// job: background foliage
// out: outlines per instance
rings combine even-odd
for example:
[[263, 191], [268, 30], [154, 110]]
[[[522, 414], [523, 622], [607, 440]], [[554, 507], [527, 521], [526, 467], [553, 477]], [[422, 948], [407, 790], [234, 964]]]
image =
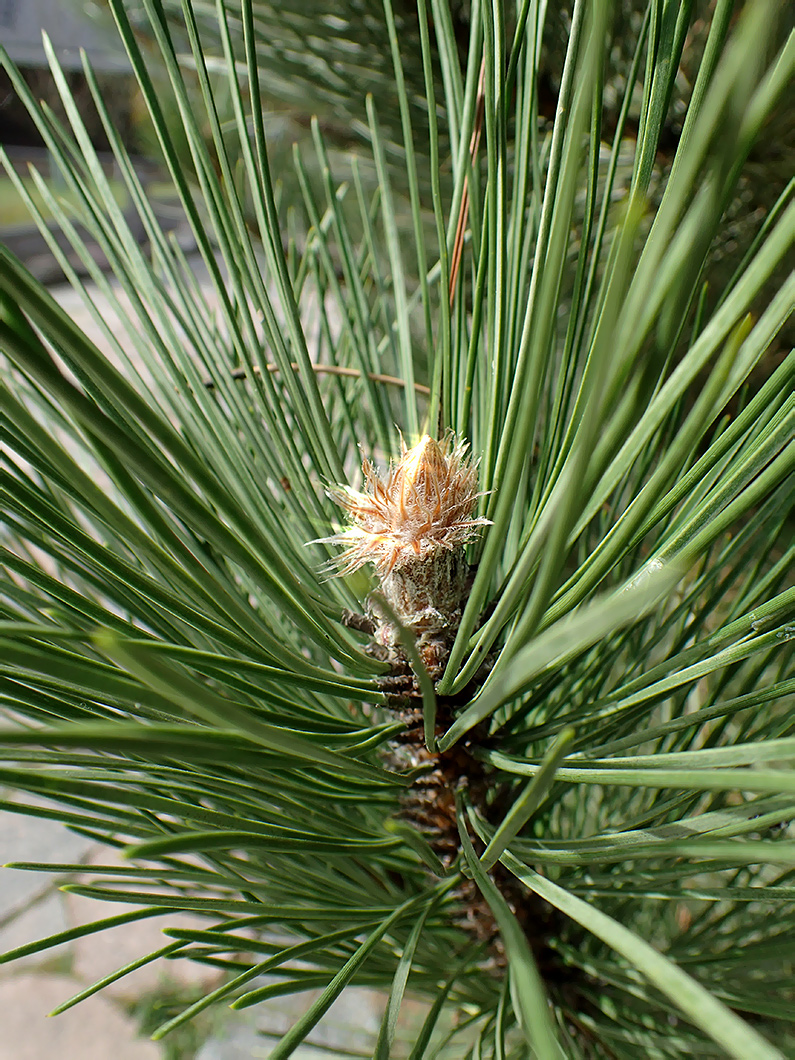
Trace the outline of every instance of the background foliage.
[[[82, 284], [53, 239], [51, 245], [114, 352], [107, 358], [8, 252], [0, 251], [3, 547], [0, 783], [20, 793], [5, 810], [51, 816], [126, 853], [130, 867], [102, 866], [70, 889], [123, 903], [120, 918], [165, 917], [164, 955], [208, 962], [229, 971], [225, 984], [155, 1030], [161, 1036], [217, 1000], [245, 1008], [266, 997], [318, 988], [319, 996], [271, 1054], [289, 1056], [349, 982], [390, 993], [375, 1056], [389, 1056], [405, 990], [433, 1002], [410, 1055], [433, 1056], [432, 1031], [447, 1010], [459, 1010], [450, 1055], [567, 1057], [786, 1056], [793, 1043], [793, 733], [793, 354], [771, 356], [792, 306], [795, 281], [781, 272], [795, 230], [791, 183], [783, 188], [730, 273], [709, 288], [704, 272], [722, 244], [749, 152], [773, 119], [795, 63], [795, 43], [767, 3], [716, 3], [690, 91], [680, 92], [677, 69], [694, 17], [688, 2], [644, 6], [629, 55], [622, 21], [602, 3], [574, 6], [553, 80], [555, 114], [544, 114], [546, 6], [418, 4], [413, 16], [372, 8], [314, 39], [298, 24], [295, 48], [271, 7], [182, 5], [176, 31], [153, 0], [132, 14], [110, 2], [208, 278], [162, 233], [86, 62], [86, 77], [120, 172], [149, 237], [148, 254], [133, 239], [54, 57], [67, 123], [37, 103], [6, 62], [67, 184], [62, 201], [37, 177], [39, 195], [81, 256], [93, 286]], [[486, 531], [472, 553], [474, 581], [446, 673], [424, 706], [459, 695], [458, 713], [437, 748], [460, 747], [488, 778], [489, 797], [473, 798], [462, 766], [457, 817], [462, 852], [454, 875], [439, 874], [433, 839], [401, 821], [415, 777], [390, 770], [389, 746], [403, 726], [388, 709], [367, 645], [339, 622], [344, 607], [362, 609], [368, 581], [321, 578], [324, 538], [340, 519], [325, 487], [357, 479], [361, 450], [381, 461], [436, 422], [468, 438], [480, 461]], [[271, 70], [333, 68], [332, 47], [357, 54], [352, 25], [382, 42], [365, 107], [371, 163], [348, 160], [345, 185], [335, 183], [320, 122], [294, 157], [288, 196], [273, 178], [261, 85]], [[500, 929], [496, 948], [473, 935], [467, 876]], [[167, 95], [135, 30], [145, 21], [169, 82]], [[205, 931], [168, 928], [170, 911], [190, 910], [206, 918]], [[80, 232], [89, 232], [112, 264], [112, 281], [95, 264]], [[318, 105], [334, 97], [333, 77], [312, 75], [289, 85], [317, 84]], [[471, 158], [482, 66], [482, 148]], [[123, 323], [116, 332], [95, 307], [99, 291]], [[456, 274], [456, 233], [468, 199], [466, 236]], [[56, 945], [58, 935], [4, 957]]]

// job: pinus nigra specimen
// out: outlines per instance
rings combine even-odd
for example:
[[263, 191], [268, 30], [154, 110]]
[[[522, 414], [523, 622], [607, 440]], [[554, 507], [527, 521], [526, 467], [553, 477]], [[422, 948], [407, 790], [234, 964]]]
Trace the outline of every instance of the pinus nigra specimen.
[[[186, 0], [174, 37], [153, 0], [142, 2], [166, 89], [118, 0], [109, 1], [208, 281], [160, 226], [87, 64], [85, 76], [148, 246], [134, 239], [54, 56], [51, 64], [67, 121], [41, 108], [6, 62], [62, 177], [58, 193], [37, 173], [31, 186], [6, 167], [102, 336], [102, 350], [6, 250], [0, 251], [2, 563], [0, 784], [14, 792], [6, 811], [47, 815], [124, 853], [130, 864], [50, 865], [70, 890], [120, 903], [122, 920], [162, 916], [166, 937], [157, 955], [208, 962], [228, 973], [222, 985], [158, 1027], [159, 1038], [216, 1001], [243, 1008], [283, 994], [319, 991], [270, 1054], [290, 1056], [350, 983], [375, 987], [388, 998], [374, 1056], [781, 1057], [793, 1054], [793, 652], [793, 355], [779, 346], [795, 287], [783, 271], [795, 229], [791, 184], [784, 187], [726, 280], [706, 282], [749, 152], [779, 114], [795, 52], [773, 2], [715, 3], [689, 90], [676, 71], [699, 12], [689, 2], [649, 3], [629, 29], [601, 1], [572, 7], [552, 124], [538, 119], [545, 5], [473, 4], [465, 42], [443, 0], [415, 8], [425, 97], [408, 90], [392, 6], [371, 10], [389, 41], [402, 144], [382, 135], [377, 98], [364, 101], [361, 126], [373, 150], [350, 161], [338, 187], [318, 123], [283, 177], [302, 200], [283, 194], [271, 165], [272, 127], [262, 108], [258, 13], [249, 0], [212, 10]], [[317, 77], [334, 78], [316, 33], [308, 42]], [[429, 1003], [421, 1027], [402, 1014], [406, 994]], [[64, 942], [62, 933], [4, 955], [7, 960]], [[203, 917], [204, 928], [173, 925], [174, 909]], [[97, 246], [109, 262], [114, 283], [96, 265]], [[321, 2], [315, 23], [339, 27]]]

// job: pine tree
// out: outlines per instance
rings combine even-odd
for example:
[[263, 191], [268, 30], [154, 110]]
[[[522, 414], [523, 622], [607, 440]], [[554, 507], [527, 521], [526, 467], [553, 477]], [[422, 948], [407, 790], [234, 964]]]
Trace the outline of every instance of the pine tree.
[[[229, 973], [222, 985], [156, 1029], [160, 1038], [215, 1002], [243, 1008], [279, 994], [322, 991], [270, 1054], [289, 1057], [350, 983], [374, 986], [389, 997], [374, 1056], [400, 1056], [396, 1030], [407, 995], [430, 1003], [410, 1057], [786, 1057], [793, 1048], [792, 768], [795, 355], [770, 357], [791, 312], [795, 280], [782, 272], [795, 230], [790, 182], [718, 288], [705, 282], [718, 247], [725, 247], [745, 163], [780, 103], [795, 65], [795, 38], [781, 29], [772, 2], [716, 3], [689, 94], [676, 83], [692, 22], [690, 3], [648, 3], [627, 65], [623, 23], [600, 1], [573, 8], [552, 116], [541, 114], [545, 4], [473, 5], [470, 10], [419, 0], [409, 34], [389, 6], [361, 9], [387, 42], [377, 74], [397, 103], [401, 127], [381, 124], [378, 94], [364, 102], [374, 187], [353, 156], [347, 185], [336, 184], [320, 122], [310, 130], [320, 186], [309, 181], [308, 144], [296, 150], [292, 180], [302, 198], [282, 197], [271, 168], [262, 87], [274, 45], [262, 8], [182, 6], [178, 28], [152, 0], [142, 2], [172, 98], [150, 73], [151, 59], [121, 0], [109, 2], [209, 279], [209, 294], [174, 241], [164, 236], [86, 62], [87, 83], [150, 243], [145, 253], [132, 236], [53, 56], [67, 124], [39, 106], [6, 60], [70, 193], [60, 201], [40, 176], [37, 189], [97, 287], [86, 286], [50, 239], [115, 355], [108, 359], [7, 250], [0, 250], [0, 424], [3, 466], [0, 783], [19, 792], [14, 812], [44, 813], [125, 853], [130, 867], [51, 865], [53, 873], [83, 873], [67, 890], [139, 906], [128, 918], [161, 917], [168, 937], [159, 955], [209, 962]], [[76, 221], [100, 244], [112, 267], [113, 284], [93, 262]], [[318, 30], [317, 49], [342, 47], [352, 24]], [[167, 927], [176, 909], [205, 918], [204, 931]], [[120, 334], [94, 305], [96, 289], [123, 323]], [[59, 934], [5, 955], [4, 960], [57, 945]], [[230, 120], [222, 120], [216, 84], [224, 74]], [[36, 202], [17, 178], [32, 215], [49, 232]]]

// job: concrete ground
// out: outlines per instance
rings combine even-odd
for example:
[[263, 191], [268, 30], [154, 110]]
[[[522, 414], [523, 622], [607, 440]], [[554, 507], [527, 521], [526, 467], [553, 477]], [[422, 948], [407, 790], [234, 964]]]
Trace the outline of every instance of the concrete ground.
[[[47, 1016], [53, 1009], [93, 983], [167, 943], [161, 927], [192, 924], [189, 917], [171, 914], [92, 934], [0, 965], [0, 1060], [210, 1060], [267, 1060], [273, 1041], [290, 1028], [317, 996], [317, 992], [276, 999], [243, 1012], [233, 1012], [222, 1004], [204, 1015], [176, 1039], [153, 1043], [146, 1031], [189, 1003], [195, 997], [214, 988], [221, 981], [215, 971], [189, 961], [155, 961], [131, 973], [57, 1016]], [[46, 873], [0, 868], [0, 955], [58, 933], [133, 908], [61, 892], [58, 886], [66, 880]], [[75, 835], [57, 823], [0, 809], [0, 865], [12, 861], [106, 865], [119, 862], [116, 852]], [[295, 1060], [331, 1060], [343, 1048], [365, 1055], [374, 1047], [385, 999], [371, 991], [354, 989], [341, 997], [312, 1035], [313, 1046], [298, 1049]]]
[[[0, 1060], [182, 1060], [267, 1060], [274, 1038], [287, 1030], [318, 994], [278, 999], [237, 1014], [220, 1005], [174, 1041], [152, 1043], [144, 1031], [167, 1017], [172, 1003], [176, 1012], [201, 992], [206, 992], [220, 983], [217, 973], [189, 961], [156, 962], [139, 969], [52, 1019], [47, 1013], [100, 978], [162, 946], [166, 940], [160, 927], [189, 924], [188, 917], [171, 915], [95, 933], [0, 966]], [[2, 868], [0, 872], [0, 954], [54, 934], [130, 908], [61, 892], [50, 874]], [[2, 860], [108, 864], [117, 861], [115, 853], [72, 834], [55, 822], [0, 811], [0, 856]], [[367, 1056], [377, 1035], [384, 999], [367, 990], [353, 990], [343, 995], [311, 1037], [316, 1046], [298, 1049], [295, 1060], [320, 1060], [338, 1055], [334, 1048], [354, 1049]]]
[[[161, 1060], [161, 1047], [137, 1036], [136, 1022], [126, 1011], [124, 990], [141, 991], [144, 987], [140, 979], [105, 995], [95, 995], [56, 1018], [48, 1019], [48, 1012], [100, 977], [146, 950], [147, 941], [139, 937], [139, 924], [131, 924], [103, 935], [91, 935], [0, 966], [0, 1060], [44, 1060], [47, 1056], [73, 1060]], [[0, 869], [0, 949], [2, 953], [107, 914], [104, 909], [91, 909], [91, 901], [58, 891], [48, 874]], [[98, 848], [51, 821], [4, 812], [0, 814], [0, 860], [86, 862], [98, 854]]]

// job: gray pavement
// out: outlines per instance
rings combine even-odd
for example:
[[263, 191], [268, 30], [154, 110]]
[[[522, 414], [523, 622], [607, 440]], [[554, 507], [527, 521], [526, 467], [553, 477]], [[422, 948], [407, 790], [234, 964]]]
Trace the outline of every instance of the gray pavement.
[[[0, 966], [0, 1060], [44, 1060], [53, 1056], [66, 1060], [162, 1060], [161, 1047], [138, 1037], [135, 1022], [125, 1013], [124, 1006], [110, 996], [97, 995], [52, 1020], [47, 1017], [50, 1011], [99, 977], [104, 945], [98, 942], [100, 936], [89, 936]], [[96, 918], [88, 909], [89, 901], [60, 893], [50, 874], [0, 868], [0, 954]], [[98, 848], [52, 821], [3, 811], [0, 815], [0, 861], [87, 862]], [[115, 930], [120, 952], [133, 946], [131, 929], [137, 924]]]
[[[104, 930], [0, 966], [0, 1060], [164, 1060], [166, 1047], [141, 1036], [140, 1020], [130, 1014], [145, 1002], [193, 997], [220, 984], [219, 973], [188, 961], [159, 961], [146, 965], [61, 1014], [49, 1019], [48, 1012], [102, 977], [162, 946], [166, 940], [160, 929], [165, 926], [199, 926], [200, 922], [184, 915], [174, 914]], [[60, 892], [63, 879], [49, 874], [1, 868], [0, 873], [0, 954], [64, 930], [134, 908]], [[214, 1013], [205, 1039], [178, 1060], [266, 1060], [275, 1037], [287, 1031], [319, 994], [314, 992], [277, 999], [236, 1014], [221, 1005]], [[55, 822], [2, 811], [0, 815], [0, 860], [61, 862], [94, 865], [118, 863], [118, 853], [74, 835]], [[335, 1050], [353, 1050], [365, 1055], [374, 1047], [385, 999], [369, 990], [353, 989], [344, 993], [312, 1035], [312, 1044], [295, 1052], [296, 1060], [321, 1060], [339, 1055]]]

